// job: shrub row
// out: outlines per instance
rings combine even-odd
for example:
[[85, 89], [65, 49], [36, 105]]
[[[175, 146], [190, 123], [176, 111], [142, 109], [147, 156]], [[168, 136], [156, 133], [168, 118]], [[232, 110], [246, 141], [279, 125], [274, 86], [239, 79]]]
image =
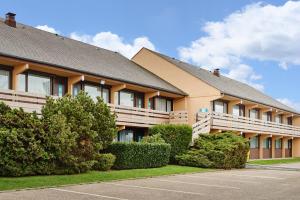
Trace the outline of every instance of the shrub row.
[[146, 168], [151, 168], [164, 166], [168, 164], [170, 155], [170, 150], [171, 148], [169, 144], [159, 143], [139, 143], [133, 142], [131, 143], [117, 142], [111, 144], [106, 151], [111, 153], [116, 156], [116, 160], [113, 168], [118, 169], [123, 169]]
[[166, 142], [167, 143], [171, 145], [171, 149], [170, 158], [171, 163], [175, 163], [176, 162], [175, 157], [176, 155], [180, 155], [187, 151], [188, 150], [191, 143], [192, 137], [192, 128], [188, 125], [183, 125], [165, 124], [161, 124], [163, 125], [158, 125], [154, 126], [149, 130], [149, 134], [152, 135], [160, 134], [161, 136]]
[[244, 138], [228, 131], [227, 133], [213, 134], [206, 134], [200, 135], [198, 139], [195, 140], [194, 145], [187, 153], [177, 156], [176, 157], [180, 165], [185, 165], [189, 166], [202, 167], [221, 168], [225, 169], [238, 168], [244, 168], [247, 160], [247, 155], [249, 151], [249, 145], [248, 141]]

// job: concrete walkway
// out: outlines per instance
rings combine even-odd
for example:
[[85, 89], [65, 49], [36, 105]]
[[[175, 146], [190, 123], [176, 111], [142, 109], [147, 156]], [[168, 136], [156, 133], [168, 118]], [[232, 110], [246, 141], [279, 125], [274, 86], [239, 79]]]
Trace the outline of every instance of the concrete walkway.
[[295, 171], [300, 171], [300, 162], [295, 163], [282, 164], [266, 165], [251, 164], [247, 164], [246, 168], [251, 169], [263, 169], [278, 170]]

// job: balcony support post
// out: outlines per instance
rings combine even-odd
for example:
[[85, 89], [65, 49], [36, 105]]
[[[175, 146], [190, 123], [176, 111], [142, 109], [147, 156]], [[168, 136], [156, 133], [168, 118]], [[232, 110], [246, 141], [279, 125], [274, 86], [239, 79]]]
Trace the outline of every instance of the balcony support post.
[[74, 76], [68, 77], [68, 93], [69, 95], [73, 95], [73, 88], [74, 84], [75, 84], [81, 81], [84, 81], [84, 75], [76, 75], [78, 76]]
[[157, 92], [145, 93], [144, 102], [144, 107], [147, 109], [149, 109], [148, 104], [149, 106], [149, 99], [157, 96], [160, 96], [160, 92], [159, 91], [155, 91]]
[[18, 75], [29, 69], [29, 64], [24, 64], [20, 65], [14, 66], [12, 73], [12, 88], [13, 90], [17, 90], [18, 88]]
[[117, 104], [119, 103], [117, 102], [116, 101], [115, 96], [115, 92], [117, 92], [126, 88], [126, 84], [118, 84], [120, 85], [115, 85], [111, 87], [110, 92], [110, 103], [114, 105]]

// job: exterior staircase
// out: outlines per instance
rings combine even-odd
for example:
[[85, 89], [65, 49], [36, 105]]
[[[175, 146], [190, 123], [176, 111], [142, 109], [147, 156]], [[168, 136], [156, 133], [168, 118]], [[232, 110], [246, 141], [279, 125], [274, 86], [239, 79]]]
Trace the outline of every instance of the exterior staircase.
[[211, 122], [212, 118], [211, 113], [197, 113], [197, 118], [196, 123], [192, 125], [193, 132], [192, 137], [193, 140], [197, 138], [201, 134], [208, 134], [210, 132], [211, 126]]

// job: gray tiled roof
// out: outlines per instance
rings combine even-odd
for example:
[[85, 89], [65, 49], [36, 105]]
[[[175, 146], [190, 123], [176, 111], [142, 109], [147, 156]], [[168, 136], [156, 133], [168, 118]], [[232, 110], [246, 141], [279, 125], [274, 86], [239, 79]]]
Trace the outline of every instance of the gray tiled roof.
[[107, 50], [94, 46], [44, 31], [22, 24], [17, 24], [17, 28], [13, 28], [8, 26], [4, 23], [2, 18], [0, 18], [0, 55], [10, 56], [47, 64], [91, 74], [140, 85], [170, 92], [184, 95], [185, 93], [138, 65], [118, 53]]
[[246, 84], [229, 78], [225, 76], [220, 75], [220, 77], [213, 75], [213, 73], [209, 71], [204, 69], [176, 59], [167, 56], [157, 52], [151, 51], [154, 53], [167, 60], [167, 61], [172, 63], [178, 67], [203, 81], [215, 88], [219, 90], [223, 93], [228, 95], [237, 97], [245, 100], [249, 100], [254, 102], [259, 103], [290, 112], [300, 114], [296, 110], [285, 105], [273, 98], [250, 86]]

